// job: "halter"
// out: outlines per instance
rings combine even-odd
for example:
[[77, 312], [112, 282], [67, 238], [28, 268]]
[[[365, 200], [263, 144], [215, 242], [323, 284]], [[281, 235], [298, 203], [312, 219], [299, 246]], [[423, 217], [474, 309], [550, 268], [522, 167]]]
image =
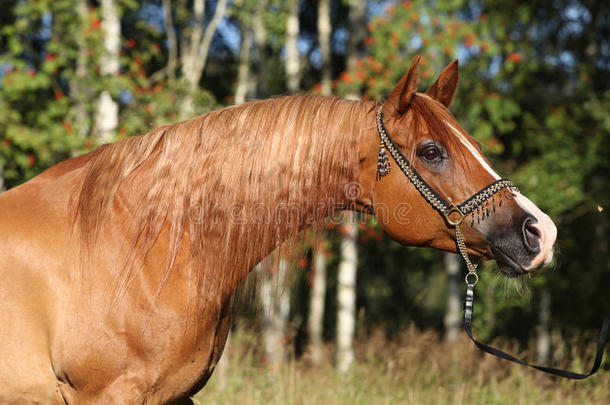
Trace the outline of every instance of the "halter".
[[[443, 216], [448, 225], [455, 228], [457, 249], [466, 263], [468, 271], [465, 277], [467, 289], [464, 313], [465, 329], [468, 335], [478, 348], [495, 356], [517, 363], [528, 366], [547, 373], [571, 379], [584, 379], [595, 373], [601, 365], [610, 323], [610, 316], [604, 320], [600, 333], [594, 365], [588, 374], [582, 374], [564, 370], [529, 364], [508, 354], [479, 342], [474, 338], [471, 330], [474, 307], [474, 286], [478, 283], [477, 265], [473, 264], [469, 259], [460, 226], [465, 217], [469, 214], [473, 215], [472, 227], [474, 223], [474, 211], [477, 210], [479, 222], [482, 210], [483, 218], [490, 215], [489, 202], [492, 198], [492, 209], [495, 213], [495, 194], [500, 193], [499, 207], [502, 205], [502, 196], [511, 199], [519, 190], [507, 179], [500, 179], [490, 184], [459, 204], [450, 204], [442, 197], [424, 180], [394, 143], [388, 134], [383, 123], [382, 105], [378, 108], [376, 118], [377, 128], [380, 138], [380, 149], [377, 168], [377, 179], [379, 180], [390, 172], [390, 166], [386, 152], [386, 148], [401, 170], [428, 203]], [[485, 208], [480, 210], [484, 204]]]
[[489, 201], [492, 197], [492, 209], [495, 213], [495, 194], [501, 191], [499, 205], [502, 205], [502, 195], [509, 199], [519, 190], [507, 179], [500, 179], [490, 184], [477, 192], [460, 204], [450, 204], [442, 197], [424, 180], [394, 143], [388, 134], [383, 123], [382, 105], [377, 110], [376, 120], [378, 132], [380, 136], [380, 152], [378, 160], [378, 167], [377, 178], [379, 179], [390, 172], [390, 165], [385, 150], [387, 149], [401, 170], [430, 205], [441, 214], [449, 225], [455, 228], [457, 245], [459, 251], [466, 263], [469, 271], [465, 279], [468, 284], [471, 278], [474, 286], [478, 280], [478, 276], [476, 272], [476, 266], [469, 259], [463, 237], [459, 226], [468, 214], [473, 214], [472, 227], [474, 223], [474, 211], [478, 210], [478, 217], [480, 222], [480, 209], [485, 203], [486, 207], [483, 211], [483, 218], [490, 215]]

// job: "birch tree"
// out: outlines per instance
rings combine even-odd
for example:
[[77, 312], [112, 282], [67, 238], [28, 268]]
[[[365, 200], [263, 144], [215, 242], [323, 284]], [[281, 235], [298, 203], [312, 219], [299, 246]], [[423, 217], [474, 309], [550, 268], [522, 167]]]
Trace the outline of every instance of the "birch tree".
[[347, 71], [353, 71], [357, 66], [357, 60], [362, 54], [362, 48], [366, 32], [365, 30], [366, 2], [363, 0], [349, 0], [348, 22], [349, 30], [348, 50], [347, 67]]
[[457, 254], [451, 253], [444, 253], [444, 261], [447, 277], [447, 287], [448, 291], [447, 296], [447, 306], [444, 320], [445, 334], [445, 339], [450, 342], [457, 340], [461, 326], [461, 317], [460, 282], [460, 276], [462, 267], [460, 258]]
[[[87, 69], [87, 55], [88, 51], [86, 41], [84, 35], [78, 35], [76, 39], [77, 51], [76, 64], [74, 76], [70, 83], [70, 96], [74, 104], [74, 122], [78, 124], [78, 133], [81, 138], [86, 137], [90, 131], [91, 120], [88, 112], [88, 108], [93, 97], [91, 90], [85, 84], [88, 72]], [[81, 28], [85, 26], [88, 18], [88, 9], [86, 0], [78, 0], [77, 7], [78, 22]], [[104, 103], [106, 103], [110, 95], [106, 93], [99, 97], [105, 97]], [[119, 119], [114, 117], [116, 121], [115, 126], [111, 131], [115, 129]], [[116, 111], [118, 115], [118, 107]]]
[[168, 56], [168, 60], [166, 68], [166, 76], [170, 82], [174, 82], [176, 78], [176, 74], [178, 59], [178, 42], [174, 25], [174, 21], [171, 0], [162, 0], [164, 23], [167, 38]]
[[226, 10], [227, 0], [217, 0], [216, 7], [212, 18], [206, 26], [205, 23], [205, 0], [194, 0], [193, 5], [193, 21], [192, 28], [184, 29], [182, 33], [181, 52], [182, 71], [187, 87], [187, 92], [182, 103], [181, 110], [181, 114], [182, 118], [187, 118], [195, 113], [194, 104], [194, 94], [198, 88], [207, 60], [213, 36], [217, 29], [218, 25]]
[[237, 19], [240, 31], [240, 37], [241, 43], [239, 55], [237, 84], [235, 91], [235, 104], [238, 105], [246, 101], [247, 97], [252, 94], [252, 82], [250, 65], [254, 40], [253, 26], [254, 14], [259, 11], [258, 7], [255, 1], [251, 0], [237, 0], [234, 4], [231, 10]]
[[300, 87], [300, 66], [298, 45], [299, 29], [299, 0], [288, 0], [288, 13], [286, 27], [286, 56], [285, 67], [287, 83], [288, 94], [294, 94], [298, 92]]
[[255, 98], [261, 99], [268, 97], [267, 90], [267, 42], [268, 32], [263, 20], [263, 16], [269, 5], [269, 0], [260, 0], [254, 12], [252, 19], [252, 25], [255, 43], [255, 52], [253, 56], [255, 68], [252, 72], [252, 78], [251, 82], [253, 86], [251, 92]]
[[249, 90], [250, 68], [250, 59], [252, 43], [252, 32], [250, 28], [247, 24], [241, 23], [241, 45], [239, 57], [238, 72], [237, 84], [235, 92], [235, 104], [238, 105], [244, 103]]
[[354, 360], [353, 343], [353, 339], [355, 331], [356, 307], [356, 277], [358, 261], [357, 246], [357, 227], [354, 222], [355, 213], [348, 210], [345, 214], [345, 221], [342, 232], [343, 236], [341, 241], [340, 252], [341, 257], [338, 270], [337, 297], [338, 312], [337, 315], [337, 328], [336, 335], [337, 343], [336, 366], [338, 371], [344, 373], [349, 371]]
[[[337, 369], [341, 372], [348, 372], [354, 359], [353, 348], [353, 339], [355, 331], [356, 303], [356, 285], [358, 260], [357, 241], [357, 227], [355, 221], [355, 215], [352, 211], [345, 214], [345, 220], [343, 236], [341, 243], [341, 261], [339, 265], [338, 284], [337, 349]], [[365, 1], [361, 0], [350, 0], [348, 13], [350, 34], [348, 46], [347, 68], [355, 67], [358, 59], [361, 55], [361, 48], [364, 35]], [[328, 45], [329, 47], [331, 30], [330, 23], [330, 9], [327, 10], [329, 26], [320, 28], [328, 35]], [[349, 92], [346, 98], [359, 99], [359, 95], [355, 92]], [[323, 91], [327, 80], [323, 69], [322, 84]], [[330, 74], [330, 61], [327, 70], [326, 76]], [[326, 51], [330, 60], [330, 46]], [[320, 0], [320, 6], [324, 2], [329, 0]], [[326, 25], [326, 17], [321, 21]], [[320, 41], [321, 48], [324, 41]]]
[[310, 281], [311, 285], [309, 301], [308, 325], [308, 353], [313, 364], [319, 364], [322, 362], [323, 352], [322, 346], [323, 342], [323, 324], [325, 309], [325, 305], [327, 278], [327, 263], [324, 238], [322, 237], [318, 242], [313, 255], [313, 262]]
[[332, 31], [330, 9], [330, 0], [319, 0], [318, 5], [317, 28], [318, 26], [318, 41], [320, 49], [321, 59], [321, 75], [322, 95], [331, 95], [331, 78], [332, 74], [331, 59], [331, 37]]
[[[120, 22], [117, 5], [115, 0], [101, 0], [101, 24], [104, 35], [104, 51], [100, 61], [100, 71], [102, 75], [111, 77], [119, 72], [119, 58], [121, 31]], [[118, 126], [118, 116], [119, 110], [117, 101], [114, 100], [108, 90], [103, 90], [98, 99], [97, 113], [95, 121], [95, 127], [98, 139], [102, 143], [112, 142], [113, 135]]]
[[286, 280], [288, 269], [288, 261], [281, 256], [278, 261], [273, 271], [272, 266], [274, 265], [270, 256], [257, 266], [263, 278], [260, 291], [260, 296], [263, 314], [263, 336], [267, 363], [272, 371], [278, 371], [282, 368], [286, 361], [287, 357], [286, 342], [288, 318], [290, 309], [290, 304], [288, 292], [286, 290]]
[[[311, 282], [311, 287], [309, 299], [308, 328], [308, 353], [313, 364], [317, 364], [321, 363], [323, 354], [322, 343], [323, 345], [323, 323], [324, 317], [327, 282], [327, 265], [324, 244], [325, 246], [325, 237], [321, 236], [314, 251]], [[330, 4], [330, 0], [320, 0], [318, 4], [317, 27], [318, 41], [322, 58], [322, 91], [322, 95], [326, 96], [331, 95], [331, 85], [330, 44], [331, 37]]]

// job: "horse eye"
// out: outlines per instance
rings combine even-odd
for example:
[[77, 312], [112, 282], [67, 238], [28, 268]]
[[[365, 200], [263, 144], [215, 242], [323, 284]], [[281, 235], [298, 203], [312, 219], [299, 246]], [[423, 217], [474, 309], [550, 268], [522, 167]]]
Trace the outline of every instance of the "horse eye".
[[429, 162], [434, 162], [440, 159], [441, 155], [440, 151], [437, 146], [432, 145], [432, 146], [427, 147], [420, 155], [424, 161]]

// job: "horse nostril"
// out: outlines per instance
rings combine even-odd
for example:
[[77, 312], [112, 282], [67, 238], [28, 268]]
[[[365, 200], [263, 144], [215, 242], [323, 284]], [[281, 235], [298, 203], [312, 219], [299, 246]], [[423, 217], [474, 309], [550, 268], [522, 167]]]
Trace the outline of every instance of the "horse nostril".
[[527, 217], [523, 224], [523, 235], [524, 243], [527, 249], [532, 253], [536, 253], [540, 252], [540, 231], [535, 225], [537, 222], [533, 217]]

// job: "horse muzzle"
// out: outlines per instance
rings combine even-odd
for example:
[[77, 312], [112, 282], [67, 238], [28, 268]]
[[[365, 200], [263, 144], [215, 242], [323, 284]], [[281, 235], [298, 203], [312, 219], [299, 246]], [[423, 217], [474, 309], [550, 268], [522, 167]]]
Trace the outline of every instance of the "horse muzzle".
[[536, 217], [531, 214], [531, 210], [527, 210], [526, 215], [512, 225], [512, 230], [491, 238], [491, 245], [490, 249], [501, 273], [508, 277], [512, 277], [533, 272], [537, 268], [551, 262], [553, 255], [553, 248], [557, 231], [550, 218], [538, 210], [537, 214], [543, 214]]

